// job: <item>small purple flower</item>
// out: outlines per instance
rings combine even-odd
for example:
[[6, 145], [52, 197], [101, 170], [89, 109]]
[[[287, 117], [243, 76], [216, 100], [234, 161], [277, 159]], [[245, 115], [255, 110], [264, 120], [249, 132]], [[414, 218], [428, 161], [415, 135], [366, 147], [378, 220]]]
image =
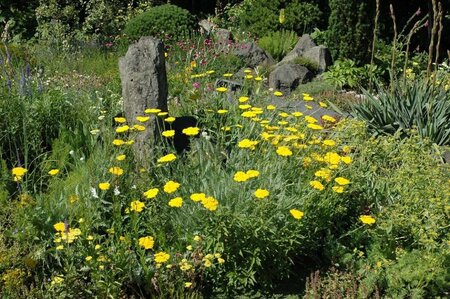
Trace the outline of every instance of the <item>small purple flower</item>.
[[195, 89], [199, 89], [201, 85], [200, 84], [199, 82], [195, 82], [194, 81], [193, 86]]

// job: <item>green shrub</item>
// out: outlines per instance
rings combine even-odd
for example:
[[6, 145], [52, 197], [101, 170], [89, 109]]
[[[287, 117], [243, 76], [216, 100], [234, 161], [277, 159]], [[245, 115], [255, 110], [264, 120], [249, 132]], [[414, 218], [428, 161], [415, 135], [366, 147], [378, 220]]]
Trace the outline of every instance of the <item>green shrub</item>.
[[357, 67], [355, 61], [347, 59], [342, 60], [337, 60], [328, 70], [328, 71], [323, 74], [323, 78], [328, 81], [337, 88], [340, 89], [348, 87], [350, 88], [354, 88], [358, 86], [360, 82], [360, 77], [362, 70], [360, 67]]
[[309, 59], [302, 56], [300, 56], [296, 58], [292, 61], [296, 64], [301, 65], [309, 69], [311, 72], [316, 73], [319, 71], [319, 65], [315, 62]]
[[136, 40], [143, 36], [158, 36], [162, 37], [167, 34], [177, 40], [178, 40], [189, 35], [190, 32], [196, 28], [196, 23], [194, 17], [186, 10], [174, 5], [168, 4], [164, 5], [153, 7], [143, 13], [138, 15], [134, 18], [130, 19], [123, 32], [132, 40]]
[[322, 12], [316, 4], [306, 2], [298, 0], [294, 0], [286, 6], [285, 10], [286, 18], [286, 22], [282, 27], [294, 31], [300, 35], [311, 32], [313, 28], [318, 26], [322, 16]]
[[331, 11], [329, 19], [329, 26], [327, 32], [327, 37], [326, 41], [334, 60], [343, 59], [345, 58], [355, 60], [357, 64], [361, 64], [365, 62], [370, 58], [368, 54], [370, 46], [371, 27], [370, 10], [365, 2], [349, 0], [331, 0], [329, 4]]
[[[252, 1], [244, 1], [238, 8], [237, 12], [234, 17], [238, 19], [240, 28], [253, 34], [259, 37], [265, 36], [269, 33], [282, 29], [294, 31], [298, 34], [302, 34], [311, 30], [319, 24], [322, 13], [316, 4], [306, 3], [296, 0], [292, 2], [281, 0], [268, 1], [262, 0], [254, 0]], [[281, 9], [284, 9], [285, 15], [285, 22], [281, 25], [279, 18]]]
[[271, 54], [272, 57], [278, 61], [280, 61], [295, 45], [298, 39], [298, 37], [295, 32], [291, 31], [281, 30], [282, 31], [272, 32], [262, 38], [258, 42], [259, 46], [266, 51]]
[[366, 98], [361, 104], [354, 106], [354, 112], [356, 116], [367, 121], [370, 129], [376, 133], [393, 134], [399, 130], [403, 136], [408, 136], [413, 128], [417, 129], [421, 137], [430, 139], [438, 145], [450, 145], [450, 101], [447, 92], [439, 87], [435, 87], [423, 80], [418, 80], [410, 82], [398, 82], [393, 91], [380, 87], [378, 89], [377, 95], [364, 91]]

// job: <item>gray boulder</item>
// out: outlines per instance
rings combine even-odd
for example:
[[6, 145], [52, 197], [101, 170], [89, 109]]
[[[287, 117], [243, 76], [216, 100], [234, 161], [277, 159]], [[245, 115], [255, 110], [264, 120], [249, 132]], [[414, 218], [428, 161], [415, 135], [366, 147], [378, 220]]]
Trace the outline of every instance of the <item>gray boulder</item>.
[[274, 90], [278, 90], [286, 94], [288, 94], [297, 88], [297, 85], [307, 83], [313, 79], [313, 73], [309, 71], [306, 67], [291, 63], [287, 63], [281, 65], [277, 67], [270, 73], [269, 78], [269, 87], [273, 88]]
[[[158, 108], [163, 111], [167, 111], [167, 102], [168, 88], [165, 64], [164, 51], [163, 43], [158, 39], [151, 37], [142, 37], [137, 43], [130, 45], [125, 56], [119, 59], [119, 66], [122, 90], [124, 114], [127, 119], [130, 126], [137, 122], [135, 117], [145, 115], [144, 112], [147, 108]], [[156, 117], [153, 116], [151, 120], [145, 123], [147, 129], [143, 132], [140, 132], [135, 139], [135, 143], [134, 148], [137, 160], [143, 162], [149, 155], [155, 139], [156, 123]]]
[[215, 37], [216, 41], [219, 45], [227, 45], [233, 42], [233, 36], [231, 31], [226, 29], [219, 28], [215, 30], [214, 29], [213, 33]]
[[201, 33], [210, 34], [211, 34], [216, 25], [208, 20], [206, 19], [202, 19], [198, 24], [200, 28]]
[[304, 52], [303, 52], [302, 56], [316, 63], [319, 67], [318, 71], [321, 73], [325, 71], [332, 63], [332, 60], [330, 52], [327, 47], [320, 45], [309, 49]]
[[245, 62], [247, 67], [253, 68], [257, 66], [262, 64], [266, 64], [271, 65], [275, 63], [275, 60], [271, 56], [271, 55], [266, 52], [258, 46], [253, 42], [248, 42], [242, 44], [236, 45], [234, 52], [235, 55], [242, 58]]
[[309, 35], [304, 33], [295, 46], [293, 50], [292, 50], [283, 58], [281, 62], [283, 63], [291, 61], [300, 56], [306, 51], [314, 47], [316, 47], [316, 45]]

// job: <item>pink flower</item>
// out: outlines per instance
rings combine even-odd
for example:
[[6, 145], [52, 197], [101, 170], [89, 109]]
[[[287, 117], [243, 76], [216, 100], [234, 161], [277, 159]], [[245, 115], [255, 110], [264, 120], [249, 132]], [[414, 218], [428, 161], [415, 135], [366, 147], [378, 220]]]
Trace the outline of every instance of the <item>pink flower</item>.
[[193, 86], [195, 89], [199, 89], [201, 85], [200, 84], [199, 82], [195, 82], [194, 81]]

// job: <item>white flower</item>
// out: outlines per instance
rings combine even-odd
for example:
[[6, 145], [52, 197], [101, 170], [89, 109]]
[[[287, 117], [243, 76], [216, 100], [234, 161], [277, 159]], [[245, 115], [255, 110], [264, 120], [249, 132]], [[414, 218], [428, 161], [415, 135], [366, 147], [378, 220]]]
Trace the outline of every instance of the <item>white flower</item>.
[[121, 195], [120, 194], [120, 192], [118, 186], [115, 186], [114, 191], [113, 191], [115, 196]]
[[73, 151], [75, 150], [70, 150], [69, 153], [69, 155], [73, 156], [75, 152]]
[[209, 139], [211, 138], [206, 131], [203, 131], [201, 134], [201, 136], [207, 140], [211, 140]]
[[92, 186], [90, 190], [91, 192], [91, 196], [96, 199], [99, 198], [97, 192], [97, 190], [93, 187]]
[[98, 120], [103, 120], [105, 117], [105, 115], [102, 115], [98, 117]]

